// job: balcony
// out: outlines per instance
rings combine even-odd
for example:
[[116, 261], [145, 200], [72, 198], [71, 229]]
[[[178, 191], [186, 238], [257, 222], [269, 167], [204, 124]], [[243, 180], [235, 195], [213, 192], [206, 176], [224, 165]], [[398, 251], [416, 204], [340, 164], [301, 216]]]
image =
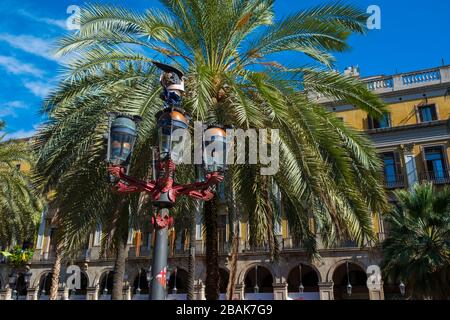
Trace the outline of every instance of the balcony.
[[450, 171], [446, 170], [448, 171], [443, 171], [438, 173], [434, 172], [423, 172], [419, 174], [419, 177], [421, 181], [430, 181], [434, 183], [435, 184], [446, 184], [450, 183]]
[[385, 188], [388, 189], [394, 189], [403, 188], [405, 187], [404, 176], [405, 175], [395, 175], [387, 177], [385, 175], [384, 179], [385, 183]]
[[[368, 90], [372, 91], [377, 94], [381, 94], [386, 93], [416, 88], [445, 83], [450, 83], [450, 66], [443, 66], [441, 67], [422, 70], [406, 73], [398, 74], [390, 76], [378, 76], [363, 78], [361, 80], [366, 83]], [[325, 103], [332, 102], [333, 100], [321, 94], [311, 92], [309, 95], [311, 99], [315, 99], [319, 103]]]

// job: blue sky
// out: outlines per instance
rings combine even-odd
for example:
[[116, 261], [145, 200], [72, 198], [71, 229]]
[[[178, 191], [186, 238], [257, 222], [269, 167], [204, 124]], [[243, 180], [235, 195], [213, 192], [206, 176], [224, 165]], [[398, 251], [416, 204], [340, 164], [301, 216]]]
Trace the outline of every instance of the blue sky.
[[[55, 83], [60, 68], [59, 61], [51, 55], [54, 40], [71, 31], [66, 30], [67, 8], [71, 5], [84, 5], [86, 1], [68, 0], [42, 0], [38, 1], [26, 0], [0, 0], [2, 15], [0, 22], [0, 119], [6, 120], [10, 137], [22, 137], [32, 135], [41, 120], [38, 111], [44, 97]], [[362, 76], [397, 73], [438, 66], [445, 60], [445, 64], [450, 64], [450, 1], [446, 0], [425, 1], [421, 0], [359, 0], [351, 2], [365, 10], [371, 5], [378, 5], [381, 9], [381, 30], [370, 30], [366, 36], [357, 35], [350, 38], [351, 50], [337, 55], [336, 69], [341, 71], [347, 66], [356, 65], [360, 67]], [[276, 16], [280, 18], [302, 9], [326, 2], [321, 0], [277, 0], [275, 6]], [[113, 0], [105, 1], [97, 0], [96, 3], [112, 3], [139, 10], [160, 5], [156, 0]], [[290, 54], [282, 58], [293, 62], [298, 57]]]

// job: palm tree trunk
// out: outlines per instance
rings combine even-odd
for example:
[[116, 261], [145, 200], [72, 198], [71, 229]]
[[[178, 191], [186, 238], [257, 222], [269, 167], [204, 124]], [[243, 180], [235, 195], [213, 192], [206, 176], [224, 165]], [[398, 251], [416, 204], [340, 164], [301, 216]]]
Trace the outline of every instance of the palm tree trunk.
[[126, 258], [126, 253], [128, 233], [129, 213], [129, 207], [126, 198], [122, 197], [119, 201], [114, 214], [115, 218], [113, 223], [116, 229], [114, 234], [115, 246], [114, 245], [116, 256], [114, 265], [113, 282], [113, 286], [111, 296], [111, 300], [123, 300], [123, 280], [125, 272]]
[[218, 300], [220, 294], [219, 289], [219, 277], [218, 255], [217, 222], [218, 215], [217, 214], [217, 208], [216, 204], [217, 200], [217, 196], [216, 194], [212, 200], [205, 202], [204, 216], [206, 236], [206, 270], [205, 295], [207, 300]]
[[116, 257], [114, 267], [113, 279], [112, 300], [123, 300], [123, 280], [125, 271], [126, 257], [126, 242], [121, 238], [117, 246]]
[[57, 300], [58, 294], [59, 282], [61, 266], [62, 254], [62, 250], [61, 246], [57, 246], [55, 256], [55, 260], [54, 264], [52, 268], [52, 275], [49, 300]]
[[199, 201], [196, 200], [196, 211], [190, 214], [189, 229], [189, 246], [188, 267], [187, 290], [187, 300], [195, 300], [194, 293], [195, 268], [195, 245], [196, 217], [196, 213], [199, 207]]
[[229, 279], [227, 287], [227, 294], [226, 298], [227, 300], [231, 300], [233, 299], [235, 284], [237, 276], [237, 266], [238, 256], [239, 240], [239, 236], [237, 232], [235, 232], [233, 238], [232, 242], [231, 253], [230, 270]]
[[232, 183], [232, 175], [234, 173], [230, 170], [226, 176], [227, 180], [226, 186], [227, 190], [226, 194], [227, 204], [229, 216], [230, 238], [232, 239], [231, 245], [231, 249], [230, 270], [227, 287], [226, 298], [228, 301], [233, 299], [235, 284], [237, 276], [237, 263], [238, 259], [239, 239], [239, 221], [236, 209], [235, 199], [235, 195]]

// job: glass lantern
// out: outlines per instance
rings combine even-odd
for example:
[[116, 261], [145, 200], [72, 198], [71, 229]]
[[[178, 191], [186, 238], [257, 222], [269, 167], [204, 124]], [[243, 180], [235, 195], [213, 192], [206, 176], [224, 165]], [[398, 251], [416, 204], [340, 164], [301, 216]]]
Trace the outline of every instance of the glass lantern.
[[177, 163], [182, 162], [185, 147], [190, 147], [186, 145], [186, 135], [188, 134], [189, 118], [182, 109], [174, 108], [167, 108], [156, 115], [158, 120], [157, 121], [159, 148], [159, 157], [160, 161], [171, 160]]
[[111, 164], [125, 167], [128, 165], [135, 143], [137, 137], [138, 123], [140, 121], [140, 117], [121, 114], [110, 113], [109, 129], [107, 162]]
[[217, 125], [211, 125], [204, 131], [203, 154], [203, 159], [204, 165], [206, 172], [224, 172], [226, 169], [226, 152], [227, 154], [226, 146], [227, 148], [226, 133], [224, 127]]

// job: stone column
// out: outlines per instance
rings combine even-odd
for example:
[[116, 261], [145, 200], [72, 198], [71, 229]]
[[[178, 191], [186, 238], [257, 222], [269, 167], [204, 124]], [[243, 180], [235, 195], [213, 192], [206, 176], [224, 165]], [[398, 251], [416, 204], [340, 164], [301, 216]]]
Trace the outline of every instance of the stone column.
[[369, 296], [370, 300], [384, 300], [384, 291], [382, 288], [379, 290], [369, 290]]
[[273, 284], [274, 301], [275, 300], [287, 300], [288, 294], [288, 284], [286, 283], [275, 283], [277, 284]]
[[236, 284], [233, 296], [233, 300], [244, 300], [245, 298], [245, 285], [243, 284]]
[[38, 288], [28, 288], [27, 291], [26, 300], [38, 300]]
[[130, 286], [126, 286], [123, 290], [123, 300], [131, 300], [131, 288]]
[[320, 300], [334, 300], [333, 287], [333, 282], [320, 282], [322, 283], [318, 283], [320, 296]]
[[97, 286], [93, 287], [88, 287], [87, 289], [87, 293], [86, 300], [98, 300], [99, 287]]
[[60, 300], [69, 300], [69, 291], [67, 287], [60, 287], [58, 290], [58, 295], [57, 299]]
[[194, 295], [196, 300], [206, 300], [205, 295], [205, 285], [201, 282], [200, 282], [194, 285]]
[[11, 288], [8, 288], [8, 287], [4, 290], [0, 291], [0, 300], [11, 300], [12, 296], [12, 292]]

